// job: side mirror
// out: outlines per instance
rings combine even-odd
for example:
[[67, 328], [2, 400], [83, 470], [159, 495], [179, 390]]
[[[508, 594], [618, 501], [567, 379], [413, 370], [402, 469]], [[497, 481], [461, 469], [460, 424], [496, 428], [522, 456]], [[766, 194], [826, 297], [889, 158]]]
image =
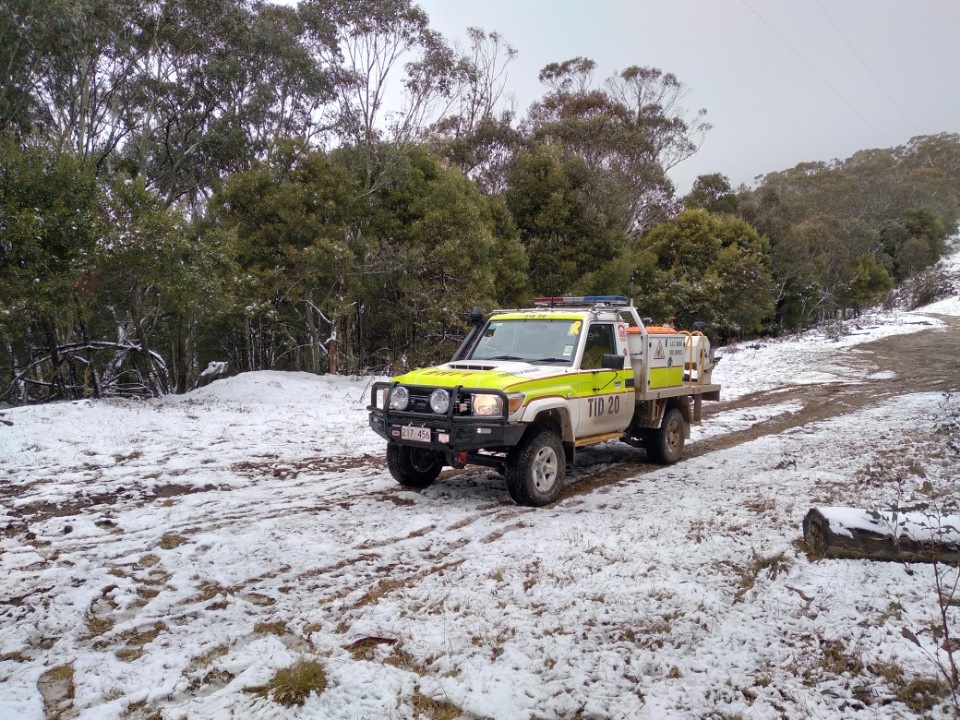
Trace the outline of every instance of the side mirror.
[[601, 365], [602, 369], [615, 370], [624, 370], [626, 365], [627, 358], [625, 356], [616, 354], [603, 354]]

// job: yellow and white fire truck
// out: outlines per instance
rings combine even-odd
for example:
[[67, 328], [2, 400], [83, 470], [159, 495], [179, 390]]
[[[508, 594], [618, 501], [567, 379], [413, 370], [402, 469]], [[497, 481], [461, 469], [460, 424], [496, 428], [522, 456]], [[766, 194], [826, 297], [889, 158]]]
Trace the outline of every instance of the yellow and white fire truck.
[[553, 502], [562, 487], [566, 468], [581, 447], [617, 439], [645, 449], [650, 459], [666, 465], [680, 460], [691, 423], [700, 423], [702, 400], [719, 401], [720, 386], [710, 381], [714, 363], [708, 338], [701, 333], [646, 325], [631, 302], [621, 296], [537, 297], [534, 309], [496, 310], [487, 320], [478, 308], [472, 314], [473, 327], [449, 363], [413, 371], [373, 386], [369, 413], [370, 427], [387, 441], [386, 457], [391, 474], [403, 486], [421, 488], [432, 484], [444, 466], [459, 468], [472, 464], [495, 468], [505, 476], [508, 492], [519, 505], [541, 506]]

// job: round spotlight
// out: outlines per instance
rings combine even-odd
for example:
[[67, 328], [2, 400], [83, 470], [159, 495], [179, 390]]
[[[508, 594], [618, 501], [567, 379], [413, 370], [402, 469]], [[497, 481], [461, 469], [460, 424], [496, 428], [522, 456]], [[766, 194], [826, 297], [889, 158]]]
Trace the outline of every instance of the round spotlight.
[[395, 410], [402, 411], [408, 407], [409, 403], [409, 392], [404, 386], [395, 386], [390, 393], [390, 408]]
[[431, 393], [429, 400], [431, 409], [437, 414], [446, 414], [450, 405], [450, 395], [446, 390], [438, 388]]

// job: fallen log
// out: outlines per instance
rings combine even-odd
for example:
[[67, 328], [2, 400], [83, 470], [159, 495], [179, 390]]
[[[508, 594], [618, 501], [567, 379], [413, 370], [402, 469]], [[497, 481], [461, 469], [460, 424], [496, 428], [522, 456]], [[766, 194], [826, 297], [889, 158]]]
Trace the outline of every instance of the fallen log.
[[803, 520], [804, 539], [813, 556], [819, 558], [867, 559], [902, 562], [940, 562], [948, 564], [960, 564], [960, 515], [942, 515], [929, 506], [920, 506], [879, 511], [842, 507], [811, 508]]

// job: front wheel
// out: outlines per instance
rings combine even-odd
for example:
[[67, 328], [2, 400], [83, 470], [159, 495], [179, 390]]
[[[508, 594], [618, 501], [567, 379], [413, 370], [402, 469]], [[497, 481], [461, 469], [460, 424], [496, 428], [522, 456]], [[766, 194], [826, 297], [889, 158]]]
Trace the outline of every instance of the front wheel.
[[386, 452], [388, 468], [391, 474], [398, 483], [406, 487], [415, 488], [426, 488], [435, 481], [443, 466], [443, 456], [439, 453], [434, 451], [388, 443]]
[[680, 410], [674, 407], [666, 410], [660, 429], [650, 431], [645, 443], [649, 459], [660, 464], [673, 464], [680, 460], [683, 452], [685, 436], [685, 426], [683, 416]]
[[535, 507], [543, 506], [555, 501], [563, 484], [565, 473], [565, 456], [560, 438], [553, 432], [539, 428], [528, 435], [508, 458], [506, 470], [506, 483], [509, 494], [517, 504]]

